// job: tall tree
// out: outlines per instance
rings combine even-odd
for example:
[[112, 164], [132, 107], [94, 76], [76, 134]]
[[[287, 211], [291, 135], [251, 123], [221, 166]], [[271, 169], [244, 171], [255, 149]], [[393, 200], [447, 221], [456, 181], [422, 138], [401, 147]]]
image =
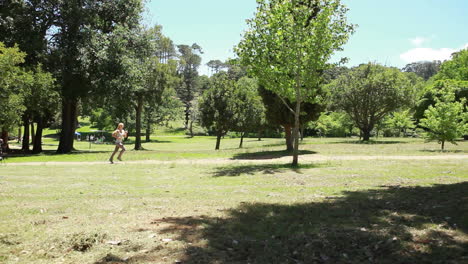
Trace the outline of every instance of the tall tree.
[[266, 89], [274, 91], [284, 102], [287, 98], [296, 105], [292, 108], [285, 102], [287, 109], [293, 113], [295, 118], [294, 127], [294, 137], [293, 166], [298, 165], [300, 115], [302, 103], [307, 101], [312, 102], [318, 101], [317, 92], [322, 82], [322, 75], [327, 66], [327, 62], [336, 50], [340, 50], [347, 41], [353, 30], [353, 25], [348, 24], [346, 17], [347, 8], [337, 0], [258, 0], [257, 13], [253, 19], [248, 20], [249, 30], [247, 30], [236, 51], [244, 65], [248, 66], [249, 71], [255, 76]]
[[60, 88], [60, 92], [62, 99], [62, 115], [60, 141], [57, 153], [67, 153], [73, 150], [74, 133], [76, 128], [76, 121], [79, 100], [88, 96], [93, 89], [96, 83], [93, 77], [100, 68], [95, 65], [88, 55], [94, 52], [89, 50], [94, 46], [91, 40], [111, 34], [117, 27], [135, 28], [139, 23], [143, 5], [141, 0], [118, 0], [112, 1], [69, 0], [65, 1], [57, 1], [53, 30], [49, 32], [53, 34], [52, 51], [56, 75]]
[[404, 73], [395, 68], [390, 68], [375, 64], [369, 63], [354, 68], [347, 73], [341, 76], [330, 84], [333, 96], [333, 103], [340, 109], [346, 112], [350, 115], [361, 132], [364, 141], [369, 141], [371, 132], [377, 123], [390, 113], [404, 106], [410, 105], [414, 100], [414, 92], [412, 88], [411, 82]]
[[220, 146], [221, 137], [225, 135], [230, 130], [235, 126], [236, 114], [236, 82], [227, 78], [227, 73], [221, 72], [211, 77], [210, 88], [203, 93], [202, 98], [199, 105], [202, 124], [205, 128], [212, 129], [215, 133], [217, 138], [215, 150], [219, 150]]
[[259, 95], [258, 90], [258, 82], [254, 79], [246, 77], [242, 77], [237, 83], [237, 87], [235, 96], [237, 104], [237, 111], [236, 109], [237, 116], [235, 122], [235, 126], [234, 130], [239, 132], [241, 136], [239, 148], [243, 148], [243, 141], [244, 137], [247, 132], [257, 132], [265, 118], [265, 108], [263, 104], [262, 99]]
[[187, 130], [190, 119], [191, 107], [191, 103], [194, 99], [197, 93], [197, 87], [198, 69], [201, 64], [202, 60], [200, 54], [203, 54], [202, 50], [200, 46], [196, 44], [192, 44], [192, 46], [186, 45], [177, 45], [180, 54], [179, 59], [179, 63], [178, 72], [182, 79], [181, 85], [178, 87], [177, 92], [179, 97], [185, 106], [185, 127]]

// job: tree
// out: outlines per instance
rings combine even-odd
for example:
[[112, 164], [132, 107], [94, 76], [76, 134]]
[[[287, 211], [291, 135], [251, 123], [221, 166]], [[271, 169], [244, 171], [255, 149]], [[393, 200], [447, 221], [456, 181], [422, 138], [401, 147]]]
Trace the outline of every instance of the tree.
[[166, 125], [167, 127], [168, 122], [176, 120], [181, 116], [183, 106], [179, 99], [177, 98], [175, 90], [170, 84], [164, 90], [161, 96], [160, 102], [155, 104], [151, 103], [145, 104], [144, 117], [146, 129], [146, 143], [151, 141], [150, 137], [152, 130], [152, 125], [156, 124], [159, 125]]
[[183, 45], [177, 45], [180, 54], [179, 61], [178, 72], [182, 80], [181, 85], [177, 88], [177, 92], [179, 97], [185, 106], [185, 127], [187, 130], [190, 117], [191, 107], [191, 103], [194, 99], [197, 93], [197, 87], [198, 69], [201, 64], [201, 58], [200, 54], [203, 54], [201, 47], [196, 44], [191, 45], [193, 46]]
[[[282, 99], [275, 93], [266, 89], [261, 85], [259, 87], [259, 92], [266, 110], [265, 114], [267, 122], [271, 125], [284, 127], [286, 144], [287, 151], [294, 151], [293, 141], [294, 143], [294, 137], [292, 130], [295, 124], [295, 115], [288, 109], [294, 107], [294, 104], [287, 99]], [[301, 114], [299, 118], [299, 126], [303, 127], [309, 122], [319, 119], [320, 114], [325, 108], [322, 103], [317, 103], [303, 102], [301, 105]], [[287, 106], [282, 102], [286, 100]]]
[[118, 0], [112, 1], [69, 0], [65, 1], [58, 1], [54, 11], [54, 22], [50, 31], [53, 36], [50, 44], [51, 54], [56, 77], [60, 88], [60, 93], [62, 100], [62, 116], [60, 140], [57, 153], [67, 153], [73, 150], [74, 134], [76, 127], [77, 110], [80, 99], [86, 98], [93, 91], [107, 88], [98, 80], [102, 75], [102, 68], [96, 59], [98, 56], [105, 57], [109, 46], [95, 51], [93, 40], [100, 39], [104, 40], [118, 28], [123, 27], [131, 29], [138, 26], [143, 5], [141, 0]]
[[390, 127], [398, 132], [398, 136], [405, 135], [406, 135], [408, 129], [414, 129], [416, 126], [409, 109], [407, 110], [392, 113], [390, 117], [387, 121], [387, 123]]
[[461, 101], [456, 101], [453, 86], [452, 88], [449, 83], [444, 89], [440, 91], [440, 95], [435, 98], [436, 102], [434, 106], [431, 105], [424, 113], [425, 118], [421, 120], [421, 125], [429, 130], [425, 134], [425, 138], [429, 141], [438, 141], [441, 145], [441, 149], [444, 150], [445, 142], [449, 142], [456, 145], [456, 139], [468, 132], [468, 114], [466, 104], [466, 99], [462, 97]]
[[248, 77], [242, 77], [237, 83], [237, 88], [235, 96], [237, 104], [237, 117], [235, 121], [235, 126], [234, 130], [240, 132], [241, 136], [239, 148], [243, 148], [243, 141], [244, 137], [247, 132], [256, 131], [262, 124], [262, 122], [265, 118], [265, 108], [263, 104], [262, 100], [258, 93], [258, 84], [256, 80]]
[[24, 105], [24, 93], [25, 87], [31, 82], [32, 77], [19, 66], [23, 62], [26, 55], [25, 53], [21, 52], [17, 46], [10, 48], [6, 48], [4, 44], [0, 41], [0, 103], [1, 107], [0, 116], [0, 121], [1, 137], [6, 145], [8, 146], [8, 132], [13, 126], [19, 122], [22, 115], [26, 108]]
[[219, 60], [211, 60], [206, 64], [211, 70], [212, 74], [215, 74], [219, 72], [227, 66], [226, 64]]
[[217, 137], [215, 150], [219, 150], [221, 138], [224, 135], [235, 126], [236, 114], [236, 82], [227, 78], [227, 73], [221, 72], [212, 76], [211, 81], [210, 88], [203, 93], [201, 100], [199, 104], [202, 124], [205, 127], [214, 131]]
[[[258, 0], [257, 13], [253, 19], [248, 20], [249, 29], [237, 47], [236, 51], [242, 62], [247, 67], [251, 74], [259, 79], [260, 84], [264, 85], [266, 89], [273, 91], [282, 99], [290, 112], [294, 114], [294, 139], [293, 166], [298, 165], [299, 133], [301, 106], [303, 102], [316, 102], [321, 99], [316, 96], [322, 81], [322, 75], [332, 54], [344, 45], [353, 31], [353, 25], [348, 24], [345, 16], [347, 9], [337, 0], [326, 0], [322, 1], [314, 0]], [[286, 102], [286, 98], [296, 105], [291, 108]]]
[[429, 82], [424, 92], [415, 109], [415, 117], [418, 121], [423, 118], [426, 109], [430, 106], [436, 104], [436, 97], [440, 95], [439, 91], [444, 89], [445, 82], [439, 82], [447, 79], [458, 83], [453, 86], [458, 88], [455, 91], [455, 100], [459, 101], [463, 98], [468, 99], [468, 48], [452, 54], [452, 60], [446, 61], [440, 65], [440, 70]]
[[412, 72], [427, 81], [428, 80], [433, 76], [438, 73], [441, 63], [440, 61], [423, 61], [421, 62], [414, 62], [406, 65], [402, 70], [402, 71], [407, 72]]
[[353, 129], [354, 127], [354, 123], [349, 116], [349, 115], [343, 112], [332, 112], [328, 113], [322, 113], [316, 121], [311, 123], [311, 128], [312, 128], [318, 131], [320, 136], [344, 137], [352, 134]]
[[335, 106], [344, 111], [350, 115], [361, 132], [364, 141], [368, 141], [375, 125], [387, 115], [401, 107], [409, 105], [414, 101], [414, 92], [410, 81], [405, 74], [394, 68], [390, 68], [375, 64], [369, 63], [354, 68], [331, 83], [330, 88], [332, 92], [332, 99]]

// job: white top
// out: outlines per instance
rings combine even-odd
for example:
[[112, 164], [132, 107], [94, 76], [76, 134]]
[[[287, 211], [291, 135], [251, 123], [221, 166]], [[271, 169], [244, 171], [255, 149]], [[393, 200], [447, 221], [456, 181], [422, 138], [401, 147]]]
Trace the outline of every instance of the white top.
[[116, 143], [122, 143], [124, 136], [125, 131], [124, 133], [124, 131], [116, 130]]

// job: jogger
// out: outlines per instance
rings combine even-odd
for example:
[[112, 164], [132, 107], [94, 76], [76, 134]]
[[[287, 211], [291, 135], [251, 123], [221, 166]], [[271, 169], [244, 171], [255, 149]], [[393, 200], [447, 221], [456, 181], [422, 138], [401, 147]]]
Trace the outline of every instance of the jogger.
[[114, 150], [109, 160], [111, 164], [112, 162], [113, 164], [113, 158], [116, 153], [121, 149], [121, 150], [117, 158], [120, 161], [122, 161], [121, 157], [126, 150], [123, 144], [123, 140], [126, 136], [127, 138], [127, 131], [123, 130], [124, 126], [124, 124], [123, 123], [119, 123], [117, 129], [112, 133], [112, 137], [113, 137], [116, 139], [115, 144], [116, 145]]

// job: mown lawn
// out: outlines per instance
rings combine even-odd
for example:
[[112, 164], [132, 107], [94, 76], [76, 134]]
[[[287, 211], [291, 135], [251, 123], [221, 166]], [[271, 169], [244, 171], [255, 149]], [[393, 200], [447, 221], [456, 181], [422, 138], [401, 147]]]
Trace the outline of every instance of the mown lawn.
[[[138, 160], [167, 160], [221, 158], [244, 159], [253, 157], [262, 158], [275, 158], [290, 155], [285, 151], [285, 144], [284, 139], [265, 138], [261, 141], [251, 138], [245, 139], [243, 150], [238, 148], [239, 138], [226, 138], [222, 140], [220, 151], [214, 151], [216, 138], [207, 136], [191, 138], [179, 135], [169, 135], [165, 136], [153, 137], [153, 141], [149, 143], [143, 143], [144, 151], [133, 151], [132, 138], [130, 138], [126, 145], [128, 152], [124, 155], [125, 160], [133, 161]], [[379, 156], [394, 155], [415, 155], [419, 156], [434, 155], [468, 154], [468, 142], [461, 141], [456, 145], [448, 144], [445, 152], [440, 152], [440, 147], [436, 142], [426, 143], [423, 139], [403, 138], [380, 138], [365, 144], [361, 142], [356, 138], [306, 138], [301, 144], [302, 154], [313, 154], [331, 156], [342, 156], [355, 155], [362, 156], [375, 155]], [[80, 161], [107, 161], [114, 148], [113, 143], [99, 144], [75, 141], [76, 152], [65, 155], [55, 155], [58, 144], [55, 138], [44, 138], [44, 153], [37, 155], [11, 155], [5, 162], [15, 162]], [[12, 147], [18, 148], [18, 145], [12, 144]]]
[[[245, 150], [236, 150], [237, 139], [228, 139], [222, 142], [225, 149], [218, 153], [211, 150], [214, 144], [213, 138], [194, 138], [172, 137], [163, 142], [147, 144], [155, 150], [127, 153], [126, 159], [167, 159], [162, 153], [174, 153], [172, 164], [74, 164], [26, 166], [0, 164], [0, 263], [174, 263], [178, 261], [185, 263], [468, 263], [468, 159], [420, 160], [394, 160], [356, 161], [346, 160], [303, 163], [300, 168], [294, 169], [277, 161], [265, 162], [267, 158], [284, 155], [281, 139], [267, 139], [261, 142], [249, 141]], [[357, 144], [345, 139], [307, 139], [303, 147], [308, 155], [403, 155], [441, 155], [466, 153], [467, 144], [462, 142], [448, 153], [426, 151], [438, 145], [425, 144], [417, 139], [401, 139], [370, 144]], [[263, 163], [181, 164], [175, 160], [185, 152], [194, 154], [193, 158], [208, 157], [227, 157], [241, 159], [263, 159]], [[48, 160], [89, 160], [108, 157], [108, 146], [92, 145], [103, 153], [77, 153], [65, 156], [45, 155], [10, 159], [15, 161]]]

